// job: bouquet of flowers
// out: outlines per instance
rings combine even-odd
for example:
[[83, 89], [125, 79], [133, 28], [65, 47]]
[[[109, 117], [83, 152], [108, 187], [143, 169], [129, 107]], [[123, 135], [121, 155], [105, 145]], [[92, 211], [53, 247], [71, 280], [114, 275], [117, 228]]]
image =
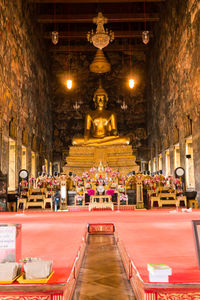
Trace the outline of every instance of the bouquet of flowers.
[[124, 175], [122, 176], [121, 177], [121, 181], [124, 181], [128, 178], [126, 177], [128, 176]]
[[119, 192], [123, 193], [125, 188], [124, 187], [123, 185], [119, 185], [118, 188]]
[[151, 184], [151, 180], [149, 179], [145, 179], [143, 182], [144, 185], [150, 185]]
[[114, 193], [114, 189], [108, 189], [106, 192], [107, 195], [113, 195]]
[[34, 177], [30, 177], [29, 179], [29, 183], [32, 184], [34, 183], [35, 179]]
[[98, 170], [94, 167], [93, 167], [90, 169], [90, 173], [94, 173]]
[[20, 186], [24, 188], [25, 188], [29, 185], [28, 184], [27, 180], [22, 179], [21, 183], [20, 181]]
[[81, 180], [82, 179], [78, 176], [75, 176], [74, 179], [75, 182], [77, 182]]
[[95, 190], [94, 189], [90, 189], [88, 190], [87, 191], [88, 195], [90, 196], [95, 194]]
[[76, 198], [79, 205], [82, 205], [82, 200], [83, 202], [84, 196], [82, 195], [77, 195], [77, 198]]
[[158, 183], [160, 181], [159, 176], [160, 175], [155, 175], [152, 180], [153, 183]]
[[83, 178], [87, 178], [89, 175], [89, 173], [87, 172], [83, 172], [82, 175]]
[[111, 171], [112, 171], [110, 167], [106, 167], [105, 170], [106, 173], [111, 173]]
[[113, 178], [119, 177], [119, 173], [120, 175], [119, 171], [113, 171], [112, 173], [112, 177], [115, 177]]
[[60, 181], [58, 180], [54, 180], [54, 185], [56, 186], [60, 186]]
[[124, 205], [128, 199], [128, 195], [126, 194], [120, 194], [120, 202], [121, 200]]
[[43, 184], [43, 181], [39, 179], [37, 182], [37, 187], [41, 188]]

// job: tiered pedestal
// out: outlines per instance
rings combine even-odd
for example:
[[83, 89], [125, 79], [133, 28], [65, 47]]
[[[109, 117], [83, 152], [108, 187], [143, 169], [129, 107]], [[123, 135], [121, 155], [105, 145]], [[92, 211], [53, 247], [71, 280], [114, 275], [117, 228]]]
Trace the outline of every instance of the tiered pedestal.
[[101, 161], [103, 166], [108, 166], [114, 171], [119, 171], [122, 176], [132, 171], [139, 172], [139, 166], [135, 163], [136, 157], [132, 153], [132, 145], [114, 145], [112, 146], [100, 146], [96, 147], [92, 146], [71, 146], [69, 151], [69, 155], [66, 159], [66, 164], [63, 169], [64, 173], [69, 174], [67, 173], [72, 172], [79, 176], [81, 176], [83, 172], [89, 171], [93, 167], [98, 167]]

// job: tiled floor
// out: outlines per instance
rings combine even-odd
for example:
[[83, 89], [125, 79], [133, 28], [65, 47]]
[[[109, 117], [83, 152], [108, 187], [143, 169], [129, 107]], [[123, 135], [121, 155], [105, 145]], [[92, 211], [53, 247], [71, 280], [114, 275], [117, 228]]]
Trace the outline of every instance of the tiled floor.
[[90, 235], [88, 241], [86, 252], [79, 275], [73, 298], [73, 300], [109, 300], [113, 299], [118, 300], [134, 300], [135, 298], [131, 287], [127, 279], [117, 247], [113, 235]]

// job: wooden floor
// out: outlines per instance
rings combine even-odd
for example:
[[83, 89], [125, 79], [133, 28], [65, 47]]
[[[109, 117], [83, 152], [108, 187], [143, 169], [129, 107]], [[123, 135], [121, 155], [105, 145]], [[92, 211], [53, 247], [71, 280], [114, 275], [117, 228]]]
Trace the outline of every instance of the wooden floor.
[[79, 274], [77, 283], [74, 294], [72, 300], [87, 300], [91, 299], [96, 300], [100, 300], [104, 299], [109, 300], [113, 299], [118, 300], [134, 300], [135, 298], [132, 289], [126, 276], [118, 250], [113, 235], [91, 235], [89, 237], [84, 259]]

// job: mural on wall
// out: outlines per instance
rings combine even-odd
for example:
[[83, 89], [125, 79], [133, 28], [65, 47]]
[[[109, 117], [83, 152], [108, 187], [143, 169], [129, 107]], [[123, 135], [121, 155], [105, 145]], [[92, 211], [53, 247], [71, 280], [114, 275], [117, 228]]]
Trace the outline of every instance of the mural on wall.
[[[8, 173], [8, 138], [9, 136], [18, 142], [18, 146], [22, 145], [29, 146], [31, 152], [31, 137], [33, 133], [37, 139], [43, 139], [48, 149], [48, 158], [51, 159], [52, 143], [51, 97], [51, 93], [49, 83], [48, 63], [45, 56], [45, 51], [44, 43], [40, 41], [36, 30], [33, 26], [28, 3], [20, 0], [18, 1], [1, 1], [0, 6], [0, 31], [1, 35], [0, 44], [0, 114], [1, 118], [0, 125], [3, 133], [2, 148], [2, 169], [3, 173]], [[19, 150], [17, 162], [17, 169], [20, 169], [21, 155]]]

